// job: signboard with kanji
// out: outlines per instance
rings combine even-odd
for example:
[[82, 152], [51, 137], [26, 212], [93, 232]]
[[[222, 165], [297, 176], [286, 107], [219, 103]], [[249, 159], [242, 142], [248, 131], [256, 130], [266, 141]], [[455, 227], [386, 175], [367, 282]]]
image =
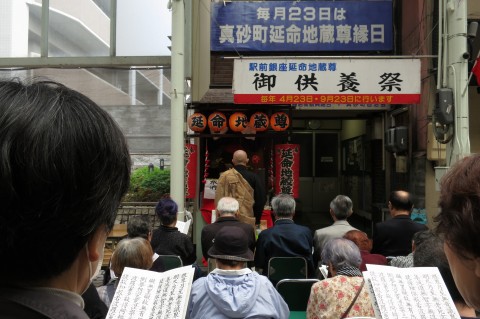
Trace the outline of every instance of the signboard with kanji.
[[211, 51], [217, 51], [329, 51], [389, 51], [393, 49], [393, 8], [392, 1], [355, 1], [247, 1], [211, 2]]
[[275, 147], [275, 161], [276, 165], [275, 176], [275, 193], [291, 194], [294, 198], [299, 198], [299, 181], [300, 159], [300, 144], [277, 144]]
[[234, 98], [234, 103], [241, 104], [405, 104], [418, 104], [420, 100], [420, 68], [421, 64], [419, 59], [371, 59], [361, 58], [357, 59], [309, 58], [260, 58], [236, 59], [234, 63], [233, 90]]

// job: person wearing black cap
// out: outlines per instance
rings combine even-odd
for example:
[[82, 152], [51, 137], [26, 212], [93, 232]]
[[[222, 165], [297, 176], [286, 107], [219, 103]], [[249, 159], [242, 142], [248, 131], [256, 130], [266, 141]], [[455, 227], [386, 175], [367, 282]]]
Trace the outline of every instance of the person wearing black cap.
[[285, 319], [289, 317], [290, 312], [286, 303], [266, 277], [251, 271], [246, 265], [247, 261], [253, 261], [254, 253], [248, 247], [248, 237], [241, 228], [233, 226], [224, 226], [215, 236], [212, 247], [208, 250], [208, 255], [216, 259], [217, 268], [205, 277], [199, 279], [193, 283], [187, 314], [187, 318], [272, 318]]
[[203, 256], [206, 260], [209, 258], [208, 254], [208, 250], [212, 247], [213, 243], [212, 242], [217, 232], [222, 228], [228, 226], [233, 226], [241, 228], [248, 235], [249, 247], [253, 252], [255, 248], [255, 231], [252, 226], [237, 219], [239, 208], [239, 202], [235, 199], [231, 197], [223, 197], [218, 202], [216, 209], [217, 218], [215, 222], [204, 227], [201, 233], [201, 243]]

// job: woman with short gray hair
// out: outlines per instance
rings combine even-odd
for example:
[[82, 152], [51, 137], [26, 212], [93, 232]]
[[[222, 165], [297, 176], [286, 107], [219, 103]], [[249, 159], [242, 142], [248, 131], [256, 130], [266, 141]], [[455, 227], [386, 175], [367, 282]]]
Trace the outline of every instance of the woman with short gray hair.
[[333, 276], [340, 274], [351, 276], [357, 276], [361, 277], [363, 273], [359, 270], [362, 260], [361, 255], [358, 247], [351, 241], [346, 239], [341, 241], [341, 238], [335, 238], [328, 241], [322, 250], [321, 257], [323, 264], [328, 265], [329, 269]]
[[153, 253], [150, 243], [146, 239], [139, 237], [133, 238], [126, 238], [120, 241], [116, 247], [111, 260], [111, 268], [117, 278], [106, 285], [98, 287], [97, 289], [100, 298], [104, 303], [109, 308], [112, 301], [123, 271], [127, 267], [147, 270], [151, 268], [153, 261], [152, 259]]
[[314, 284], [311, 289], [310, 297], [307, 308], [307, 318], [335, 318], [358, 317], [374, 317], [374, 313], [369, 295], [367, 289], [364, 285], [363, 275], [359, 269], [362, 260], [360, 252], [358, 248], [352, 241], [342, 238], [335, 238], [328, 241], [324, 247], [321, 254], [322, 262], [328, 266], [331, 277]]

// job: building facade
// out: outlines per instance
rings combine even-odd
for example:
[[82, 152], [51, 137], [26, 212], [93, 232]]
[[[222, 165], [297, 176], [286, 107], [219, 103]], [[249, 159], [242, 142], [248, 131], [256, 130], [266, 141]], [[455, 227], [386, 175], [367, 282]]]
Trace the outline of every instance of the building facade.
[[[437, 101], [438, 72], [452, 71], [458, 63], [438, 64], [439, 48], [444, 31], [439, 29], [440, 12], [450, 13], [461, 8], [448, 9], [435, 1], [386, 1], [382, 4], [392, 8], [384, 14], [390, 18], [391, 29], [385, 28], [385, 39], [391, 36], [391, 45], [373, 49], [363, 46], [326, 45], [325, 35], [315, 39], [317, 46], [312, 49], [305, 45], [306, 30], [312, 25], [318, 27], [319, 34], [329, 25], [335, 25], [339, 33], [339, 24], [335, 24], [335, 15], [347, 12], [341, 25], [352, 24], [352, 42], [354, 26], [365, 26], [370, 32], [371, 42], [377, 29], [373, 28], [385, 22], [376, 14], [370, 15], [367, 22], [357, 21], [349, 16], [351, 2], [307, 1], [296, 3], [277, 1], [265, 1], [246, 4], [239, 1], [204, 1], [193, 3], [192, 20], [192, 112], [204, 113], [207, 117], [213, 112], [223, 112], [227, 118], [237, 112], [245, 113], [249, 119], [257, 110], [270, 115], [278, 111], [289, 113], [291, 125], [287, 131], [279, 133], [270, 128], [264, 132], [257, 132], [253, 141], [230, 129], [221, 136], [212, 135], [207, 129], [204, 134], [189, 135], [202, 147], [200, 152], [208, 151], [210, 163], [228, 163], [233, 149], [242, 148], [261, 161], [251, 168], [264, 178], [267, 189], [271, 188], [269, 170], [273, 145], [290, 143], [300, 145], [299, 192], [297, 199], [302, 223], [314, 229], [328, 224], [328, 203], [337, 194], [346, 194], [353, 199], [355, 212], [365, 219], [364, 228], [368, 232], [373, 222], [386, 218], [385, 210], [389, 192], [398, 189], [406, 189], [414, 195], [416, 208], [427, 214], [429, 226], [433, 226], [433, 217], [437, 212], [436, 167], [448, 166], [452, 161], [446, 155], [453, 144], [440, 144], [434, 136], [432, 118]], [[420, 60], [420, 68], [416, 74], [404, 74], [404, 81], [411, 82], [418, 78], [420, 99], [412, 103], [392, 103], [376, 107], [365, 107], [361, 103], [308, 105], [286, 100], [280, 103], [238, 103], [239, 82], [253, 85], [253, 80], [235, 78], [235, 61], [265, 60], [269, 63], [288, 58], [306, 58], [316, 62], [327, 59], [341, 62], [344, 57], [354, 60], [372, 56], [367, 68], [373, 70], [380, 67], [373, 57], [391, 59], [408, 57]], [[470, 106], [468, 110], [470, 124], [478, 111], [474, 106], [478, 99], [475, 85], [465, 86]], [[478, 19], [479, 5], [469, 0], [464, 21], [466, 30], [468, 22]], [[471, 153], [477, 152], [480, 140], [477, 130], [473, 124], [469, 130]], [[466, 48], [470, 50], [469, 69], [478, 51], [477, 45], [463, 34]], [[282, 23], [277, 21], [283, 21], [286, 41], [281, 50], [274, 46], [279, 41], [268, 36], [279, 35]], [[210, 176], [214, 178], [223, 168], [209, 166]], [[256, 7], [256, 17], [242, 6]], [[229, 6], [236, 7], [237, 16], [230, 16]], [[267, 41], [262, 42], [262, 31], [268, 28]], [[355, 1], [356, 6], [369, 5], [366, 1]], [[466, 80], [469, 75], [457, 73]], [[200, 172], [205, 167], [200, 159]], [[264, 69], [266, 75], [276, 74]], [[335, 34], [337, 42], [342, 36]], [[296, 30], [299, 42], [295, 43]], [[319, 87], [327, 85], [318, 81]]]

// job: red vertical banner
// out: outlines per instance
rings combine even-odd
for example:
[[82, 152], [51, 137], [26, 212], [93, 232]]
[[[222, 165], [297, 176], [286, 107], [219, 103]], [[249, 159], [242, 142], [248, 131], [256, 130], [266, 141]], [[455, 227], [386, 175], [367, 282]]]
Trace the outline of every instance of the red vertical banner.
[[295, 199], [299, 197], [299, 178], [300, 156], [300, 145], [296, 144], [279, 144], [275, 146], [275, 194], [283, 193], [292, 195]]
[[198, 157], [197, 145], [193, 144], [186, 144], [184, 149], [185, 163], [185, 198], [195, 198], [196, 194], [196, 189], [197, 167], [197, 155]]

